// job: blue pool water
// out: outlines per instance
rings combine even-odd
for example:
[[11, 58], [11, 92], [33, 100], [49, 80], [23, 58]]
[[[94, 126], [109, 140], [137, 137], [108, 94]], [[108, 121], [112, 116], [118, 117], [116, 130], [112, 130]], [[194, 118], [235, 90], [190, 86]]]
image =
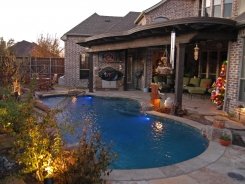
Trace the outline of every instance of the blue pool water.
[[77, 143], [81, 134], [81, 125], [88, 123], [92, 127], [96, 127], [100, 131], [103, 142], [112, 143], [112, 150], [118, 154], [118, 159], [110, 166], [114, 169], [128, 169], [151, 168], [170, 165], [192, 158], [202, 153], [208, 147], [208, 142], [196, 129], [173, 120], [146, 115], [140, 112], [140, 106], [136, 101], [122, 98], [109, 98], [89, 96], [83, 96], [76, 98], [58, 96], [56, 97], [47, 97], [42, 100], [44, 103], [53, 108], [57, 106], [63, 109], [64, 111], [58, 118], [63, 121], [67, 118], [75, 128], [73, 135], [66, 133], [64, 135], [64, 139], [66, 143], [71, 144]]

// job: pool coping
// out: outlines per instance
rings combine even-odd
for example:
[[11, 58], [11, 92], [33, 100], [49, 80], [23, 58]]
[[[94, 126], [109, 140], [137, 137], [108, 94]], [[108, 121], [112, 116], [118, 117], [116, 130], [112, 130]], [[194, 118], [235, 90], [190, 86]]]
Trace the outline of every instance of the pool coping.
[[[153, 168], [145, 169], [126, 169], [128, 170], [113, 169], [109, 176], [105, 176], [105, 179], [111, 181], [131, 181], [150, 180], [161, 179], [173, 177], [183, 175], [197, 170], [207, 166], [213, 163], [219, 159], [224, 153], [226, 148], [218, 143], [214, 141], [209, 140], [209, 144], [207, 148], [204, 152], [197, 156], [188, 160], [175, 164], [167, 166]], [[145, 113], [159, 117], [167, 118], [173, 120], [180, 122], [200, 130], [206, 126], [194, 121], [180, 117], [162, 113], [154, 111], [145, 111]], [[133, 98], [118, 95], [120, 96], [112, 96], [114, 97], [118, 97], [131, 99]], [[98, 95], [93, 93], [92, 94], [88, 93], [90, 95], [97, 96], [101, 96], [105, 97], [105, 95]], [[58, 94], [48, 95], [43, 95], [43, 97], [48, 96], [54, 96]], [[142, 104], [140, 99], [132, 99], [136, 100], [141, 104]], [[64, 93], [60, 95], [65, 95]]]
[[[205, 151], [199, 155], [191, 159], [175, 164], [161, 167], [145, 169], [132, 169], [124, 170], [114, 169], [107, 178], [108, 180], [113, 181], [129, 181], [150, 180], [161, 179], [173, 177], [181, 175], [187, 174], [207, 166], [218, 160], [224, 153], [226, 148], [222, 146], [218, 143], [213, 141], [209, 141], [209, 145]], [[161, 113], [153, 111], [147, 111], [146, 113], [148, 114], [171, 119], [188, 125], [201, 130], [206, 125], [202, 125], [194, 121], [179, 117]]]

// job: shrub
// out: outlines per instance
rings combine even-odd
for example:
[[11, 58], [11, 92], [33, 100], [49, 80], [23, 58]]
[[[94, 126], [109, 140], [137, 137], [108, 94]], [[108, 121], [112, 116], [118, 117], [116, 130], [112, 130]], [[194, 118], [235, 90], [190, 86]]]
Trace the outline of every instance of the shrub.
[[32, 110], [32, 108], [31, 103], [27, 102], [28, 103], [20, 102], [16, 101], [14, 97], [9, 94], [11, 93], [6, 90], [3, 94], [4, 98], [0, 100], [0, 126], [2, 130], [6, 130], [9, 132], [16, 133], [14, 132], [19, 132], [23, 126], [22, 125], [27, 117], [31, 116]]
[[14, 136], [15, 142], [13, 151], [13, 155], [16, 161], [21, 167], [22, 173], [29, 176], [29, 174], [34, 175], [38, 181], [43, 181], [47, 178], [54, 178], [61, 183], [96, 183], [102, 183], [106, 181], [101, 176], [109, 175], [110, 171], [108, 167], [115, 157], [115, 154], [112, 153], [110, 147], [104, 144], [101, 140], [99, 132], [88, 132], [86, 128], [82, 133], [82, 138], [77, 148], [70, 151], [65, 150], [63, 144], [61, 137], [60, 129], [57, 124], [55, 117], [56, 112], [52, 111], [47, 112], [47, 114], [41, 116], [36, 114], [33, 110], [33, 104], [31, 100], [24, 102], [19, 102], [10, 97], [0, 100], [0, 126], [7, 128], [12, 136]]
[[16, 155], [16, 159], [23, 169], [21, 170], [25, 173], [33, 173], [38, 181], [43, 181], [45, 178], [52, 177], [57, 170], [58, 169], [56, 165], [57, 160], [61, 157], [62, 151], [62, 142], [61, 137], [54, 119], [52, 115], [48, 114], [40, 122], [34, 117], [30, 117], [26, 119], [26, 121], [23, 126], [22, 131], [16, 135], [16, 149], [15, 151]]
[[66, 171], [61, 171], [59, 178], [63, 179], [62, 183], [70, 184], [77, 184], [82, 183], [95, 184], [106, 183], [102, 176], [107, 176], [112, 171], [107, 168], [116, 157], [116, 155], [111, 151], [110, 147], [105, 145], [101, 140], [100, 134], [96, 131], [89, 135], [86, 129], [85, 129], [82, 136], [81, 140], [77, 148], [70, 152], [70, 157], [66, 161]]

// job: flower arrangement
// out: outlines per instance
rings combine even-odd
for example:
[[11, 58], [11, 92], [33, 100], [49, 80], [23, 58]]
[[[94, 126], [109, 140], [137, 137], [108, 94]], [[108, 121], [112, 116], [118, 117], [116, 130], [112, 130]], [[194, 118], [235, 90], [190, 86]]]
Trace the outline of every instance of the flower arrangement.
[[231, 136], [227, 134], [222, 134], [220, 137], [220, 139], [227, 141], [231, 141]]

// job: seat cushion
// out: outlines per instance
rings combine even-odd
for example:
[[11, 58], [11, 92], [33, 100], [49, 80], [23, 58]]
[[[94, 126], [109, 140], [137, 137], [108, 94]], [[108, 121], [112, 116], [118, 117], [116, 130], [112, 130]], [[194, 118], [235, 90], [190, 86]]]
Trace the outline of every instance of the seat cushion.
[[207, 88], [195, 87], [189, 87], [188, 90], [189, 93], [192, 94], [205, 94], [207, 90], [205, 89]]
[[183, 86], [187, 86], [189, 84], [190, 78], [188, 77], [184, 77], [183, 80]]
[[212, 80], [210, 79], [201, 79], [200, 83], [200, 87], [203, 88], [209, 89], [211, 86]]
[[200, 78], [191, 78], [189, 84], [187, 84], [192, 86], [190, 87], [199, 87], [200, 83]]

